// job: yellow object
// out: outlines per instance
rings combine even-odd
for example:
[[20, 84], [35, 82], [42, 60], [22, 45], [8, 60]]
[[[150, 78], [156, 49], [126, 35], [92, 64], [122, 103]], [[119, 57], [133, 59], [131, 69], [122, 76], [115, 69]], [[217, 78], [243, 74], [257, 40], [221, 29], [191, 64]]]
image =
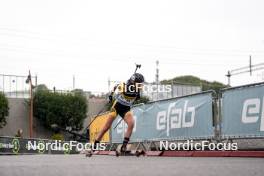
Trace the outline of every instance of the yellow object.
[[[90, 130], [90, 142], [94, 142], [96, 137], [106, 122], [106, 121], [108, 117], [109, 113], [106, 113], [102, 114], [97, 117], [96, 118], [92, 124], [91, 123]], [[109, 129], [104, 135], [101, 141], [102, 142], [110, 142], [110, 134]], [[92, 118], [91, 120], [93, 120]]]

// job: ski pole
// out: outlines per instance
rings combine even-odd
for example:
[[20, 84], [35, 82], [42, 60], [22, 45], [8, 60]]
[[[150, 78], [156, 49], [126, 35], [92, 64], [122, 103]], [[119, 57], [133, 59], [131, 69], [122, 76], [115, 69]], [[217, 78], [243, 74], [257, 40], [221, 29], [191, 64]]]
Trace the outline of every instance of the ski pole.
[[115, 130], [119, 124], [120, 124], [123, 119], [122, 117], [118, 122], [114, 128]]
[[141, 68], [141, 64], [136, 64], [135, 62], [136, 68], [134, 72], [135, 74], [137, 70], [139, 68], [140, 69]]
[[97, 117], [99, 117], [100, 114], [104, 111], [105, 107], [104, 105], [103, 107], [99, 112], [88, 125], [86, 128], [86, 129], [90, 127], [91, 124], [95, 121]]

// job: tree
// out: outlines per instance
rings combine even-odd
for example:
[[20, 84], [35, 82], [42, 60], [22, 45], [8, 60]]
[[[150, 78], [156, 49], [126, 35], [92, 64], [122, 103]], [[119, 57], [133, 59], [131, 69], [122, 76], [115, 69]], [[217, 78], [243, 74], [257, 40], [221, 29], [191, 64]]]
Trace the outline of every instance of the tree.
[[176, 77], [172, 79], [166, 80], [162, 80], [161, 83], [164, 84], [179, 83], [186, 84], [190, 84], [200, 86], [201, 84], [201, 79], [197, 77], [190, 75], [186, 75], [188, 76], [182, 76]]
[[2, 93], [0, 93], [0, 128], [4, 127], [5, 126], [7, 122], [6, 123], [6, 118], [9, 114], [9, 110], [8, 101], [4, 94]]
[[46, 91], [37, 91], [34, 96], [34, 116], [38, 118], [43, 122], [45, 126], [49, 128], [52, 124], [56, 124], [61, 127], [64, 128], [69, 126], [76, 130], [78, 130], [82, 129], [83, 121], [86, 117], [87, 109], [87, 102], [86, 97], [82, 96], [78, 94], [77, 95], [69, 93], [70, 94], [65, 94], [53, 93]]
[[202, 91], [211, 90], [215, 90], [218, 94], [221, 88], [222, 89], [228, 87], [228, 86], [220, 82], [214, 81], [213, 82], [207, 81], [191, 75], [186, 75], [188, 76], [182, 76], [176, 77], [172, 79], [166, 80], [161, 81], [162, 84], [173, 84], [171, 83], [189, 84], [193, 85], [200, 86], [202, 87]]
[[140, 99], [136, 100], [134, 104], [137, 104], [144, 103], [144, 104], [150, 101], [148, 97], [146, 96], [141, 96]]
[[44, 84], [39, 84], [39, 85], [35, 87], [35, 91], [37, 92], [40, 91], [48, 91], [48, 89], [46, 85]]

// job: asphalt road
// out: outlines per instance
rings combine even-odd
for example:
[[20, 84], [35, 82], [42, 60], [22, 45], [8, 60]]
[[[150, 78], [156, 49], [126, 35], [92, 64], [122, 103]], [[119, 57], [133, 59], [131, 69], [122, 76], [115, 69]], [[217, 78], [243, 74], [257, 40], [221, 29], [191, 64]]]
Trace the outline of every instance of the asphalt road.
[[249, 176], [256, 175], [263, 176], [264, 170], [264, 158], [216, 158], [174, 157], [142, 157], [138, 158], [133, 156], [114, 157], [116, 156], [94, 156], [90, 158], [87, 158], [83, 155], [28, 155], [6, 156], [0, 156], [0, 176], [12, 176], [16, 175], [21, 176], [57, 176], [61, 175], [66, 176], [76, 176], [80, 175], [93, 176], [131, 176], [129, 175], [138, 176], [156, 176], [181, 175], [179, 176], [191, 175], [200, 176], [218, 175], [224, 176], [229, 175], [236, 176]]

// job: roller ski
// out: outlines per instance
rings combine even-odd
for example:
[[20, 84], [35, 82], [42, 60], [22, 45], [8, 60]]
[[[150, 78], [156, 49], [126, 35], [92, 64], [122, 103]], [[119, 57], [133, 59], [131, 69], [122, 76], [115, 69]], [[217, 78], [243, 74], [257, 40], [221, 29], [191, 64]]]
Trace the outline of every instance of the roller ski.
[[87, 157], [91, 157], [93, 155], [93, 151], [92, 150], [89, 150], [85, 151], [85, 156]]
[[141, 156], [145, 156], [145, 154], [146, 154], [144, 150], [137, 150], [135, 153], [135, 154], [137, 157]]
[[136, 151], [126, 151], [124, 152], [116, 151], [116, 157], [123, 156], [137, 156], [135, 157], [145, 156], [145, 151], [143, 150], [138, 150]]
[[145, 151], [143, 150], [129, 151], [126, 150], [126, 146], [122, 146], [120, 150], [116, 150], [116, 157], [123, 156], [137, 156], [135, 157], [143, 156], [145, 155]]

